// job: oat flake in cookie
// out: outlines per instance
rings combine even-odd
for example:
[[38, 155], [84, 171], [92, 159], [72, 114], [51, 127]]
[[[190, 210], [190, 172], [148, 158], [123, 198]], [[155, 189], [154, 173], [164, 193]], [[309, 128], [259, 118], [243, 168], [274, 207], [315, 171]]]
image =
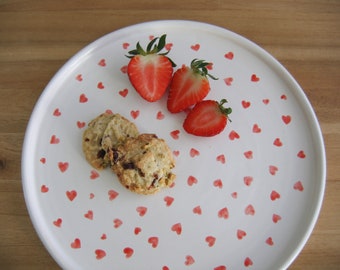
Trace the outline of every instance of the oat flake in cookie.
[[157, 138], [156, 134], [141, 134], [135, 138], [130, 138], [126, 140], [125, 144], [120, 146], [111, 152], [112, 166], [112, 170], [116, 173], [121, 184], [132, 191], [141, 194], [152, 194], [165, 187], [169, 187], [174, 183], [175, 175], [170, 171], [176, 165], [171, 151], [163, 139]]

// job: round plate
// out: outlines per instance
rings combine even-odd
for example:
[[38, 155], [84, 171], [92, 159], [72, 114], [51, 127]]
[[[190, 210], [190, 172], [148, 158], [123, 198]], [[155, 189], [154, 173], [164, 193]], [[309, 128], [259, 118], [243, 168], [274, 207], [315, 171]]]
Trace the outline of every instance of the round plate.
[[[22, 168], [24, 193], [31, 218], [41, 240], [60, 266], [65, 269], [203, 269], [276, 269], [288, 267], [303, 247], [312, 231], [321, 207], [325, 184], [325, 155], [323, 141], [316, 117], [304, 93], [292, 77], [273, 57], [250, 41], [225, 29], [203, 23], [187, 21], [155, 21], [132, 26], [110, 33], [87, 46], [68, 61], [53, 78], [44, 91], [35, 107], [28, 126], [23, 149]], [[166, 48], [171, 50], [168, 55], [178, 66], [189, 65], [193, 58], [203, 59], [212, 63], [209, 67], [211, 74], [220, 79], [216, 81], [210, 80], [211, 90], [206, 99], [220, 100], [225, 97], [233, 109], [231, 121], [221, 134], [208, 138], [188, 135], [182, 127], [186, 113], [170, 114], [166, 107], [167, 94], [159, 101], [150, 103], [142, 99], [131, 86], [126, 73], [128, 51], [133, 49], [139, 40], [143, 47], [154, 37], [167, 33]], [[119, 113], [135, 123], [142, 133], [153, 133], [166, 140], [176, 159], [176, 182], [173, 187], [149, 196], [135, 194], [125, 189], [110, 170], [96, 171], [86, 161], [81, 149], [82, 135], [88, 122], [104, 111]]]

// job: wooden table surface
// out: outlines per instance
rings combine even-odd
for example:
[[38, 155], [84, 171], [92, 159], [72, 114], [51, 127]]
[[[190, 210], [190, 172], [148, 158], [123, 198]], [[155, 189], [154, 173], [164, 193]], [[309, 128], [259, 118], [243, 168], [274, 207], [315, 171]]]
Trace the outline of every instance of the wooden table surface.
[[147, 21], [163, 19], [183, 19], [201, 21], [221, 26], [242, 35], [260, 45], [280, 61], [296, 79], [305, 91], [315, 111], [321, 126], [325, 142], [327, 158], [327, 182], [323, 206], [316, 226], [304, 249], [289, 269], [340, 269], [340, 161], [340, 26], [340, 0], [296, 0], [268, 1], [186, 0], [159, 1], [153, 0], [56, 1], [46, 0], [0, 0], [0, 238], [0, 269], [60, 269], [41, 243], [30, 221], [23, 196], [21, 177], [21, 150], [26, 127], [34, 105], [48, 82], [61, 66], [74, 54], [89, 43], [105, 34], [129, 25]]

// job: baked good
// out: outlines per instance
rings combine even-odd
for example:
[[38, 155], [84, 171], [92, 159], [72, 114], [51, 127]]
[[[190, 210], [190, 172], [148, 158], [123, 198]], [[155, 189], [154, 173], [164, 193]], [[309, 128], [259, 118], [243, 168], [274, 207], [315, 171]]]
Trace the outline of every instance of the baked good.
[[131, 122], [119, 114], [103, 113], [94, 119], [88, 124], [88, 128], [84, 131], [83, 136], [83, 140], [82, 145], [85, 156], [87, 161], [95, 168], [100, 170], [106, 167], [111, 163], [108, 154], [109, 149], [116, 148], [120, 145], [124, 143], [127, 138], [137, 136], [139, 133], [137, 127]]
[[110, 151], [110, 156], [112, 164], [111, 168], [116, 174], [121, 184], [131, 191], [141, 194], [152, 194], [165, 187], [171, 186], [176, 176], [170, 171], [176, 165], [171, 151], [163, 139], [158, 138], [155, 134], [141, 134], [134, 138], [128, 138], [125, 143]]
[[[107, 153], [111, 149], [116, 148], [125, 142], [129, 138], [138, 136], [139, 132], [135, 124], [131, 122], [119, 114], [114, 114], [107, 126], [103, 134], [101, 145], [103, 150]], [[105, 154], [104, 159], [105, 163], [108, 164], [110, 163], [110, 158]]]
[[103, 160], [106, 153], [102, 148], [102, 138], [106, 128], [108, 124], [113, 117], [113, 114], [106, 113], [102, 113], [91, 121], [90, 121], [86, 130], [84, 131], [82, 141], [82, 147], [86, 160], [95, 168], [100, 170], [106, 167], [109, 163]]

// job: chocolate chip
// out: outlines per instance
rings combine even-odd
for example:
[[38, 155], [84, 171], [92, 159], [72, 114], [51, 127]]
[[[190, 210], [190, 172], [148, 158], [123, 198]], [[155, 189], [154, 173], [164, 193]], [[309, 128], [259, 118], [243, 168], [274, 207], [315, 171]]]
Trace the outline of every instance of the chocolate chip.
[[106, 151], [102, 149], [100, 150], [99, 150], [97, 154], [97, 158], [104, 158], [104, 157], [106, 153]]
[[127, 170], [130, 169], [135, 169], [136, 168], [134, 163], [132, 162], [126, 162], [128, 163], [123, 163], [122, 165], [123, 169]]

